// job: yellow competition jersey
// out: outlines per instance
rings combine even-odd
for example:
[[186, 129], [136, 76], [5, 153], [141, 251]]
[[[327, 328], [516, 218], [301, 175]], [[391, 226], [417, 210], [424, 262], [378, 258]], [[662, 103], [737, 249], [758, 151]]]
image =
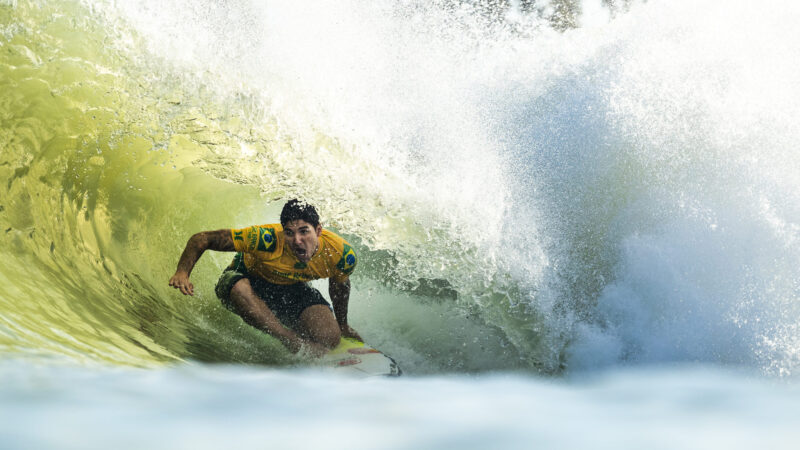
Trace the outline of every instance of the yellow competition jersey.
[[338, 282], [344, 282], [356, 267], [357, 259], [354, 250], [343, 238], [323, 228], [319, 241], [319, 247], [308, 263], [303, 263], [297, 259], [286, 243], [282, 224], [267, 224], [248, 228], [231, 230], [234, 245], [237, 252], [242, 252], [245, 266], [250, 273], [260, 276], [270, 283], [286, 285], [317, 279], [330, 278]]

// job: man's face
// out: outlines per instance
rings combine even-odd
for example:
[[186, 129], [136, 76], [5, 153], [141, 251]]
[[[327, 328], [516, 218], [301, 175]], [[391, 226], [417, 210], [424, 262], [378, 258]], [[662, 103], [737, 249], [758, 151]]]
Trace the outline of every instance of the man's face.
[[284, 225], [284, 234], [289, 247], [299, 261], [307, 263], [311, 259], [318, 246], [322, 228], [319, 224], [316, 228], [304, 220], [291, 221]]

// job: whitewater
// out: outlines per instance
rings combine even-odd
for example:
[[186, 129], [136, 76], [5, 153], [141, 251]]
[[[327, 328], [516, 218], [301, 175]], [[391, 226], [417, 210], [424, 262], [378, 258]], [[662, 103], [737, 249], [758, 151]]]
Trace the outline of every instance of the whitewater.
[[[800, 6], [789, 1], [506, 2], [442, 1], [438, 2], [102, 0], [0, 0], [0, 447], [9, 448], [217, 448], [230, 445], [275, 448], [795, 448], [800, 440], [800, 389], [800, 154]], [[344, 236], [360, 256], [350, 301], [350, 322], [369, 344], [392, 356], [405, 372], [401, 378], [358, 380], [315, 368], [220, 306], [212, 288], [231, 255], [208, 252], [192, 274], [196, 296], [184, 297], [166, 285], [188, 237], [199, 231], [275, 222], [284, 201], [299, 197], [317, 206], [324, 226]]]

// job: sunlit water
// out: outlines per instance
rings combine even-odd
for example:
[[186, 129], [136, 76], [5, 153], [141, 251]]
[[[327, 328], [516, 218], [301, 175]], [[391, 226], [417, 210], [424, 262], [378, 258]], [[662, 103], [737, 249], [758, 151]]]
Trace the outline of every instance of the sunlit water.
[[[316, 2], [56, 1], [0, 1], [0, 435], [3, 448], [218, 448], [224, 446], [370, 448], [794, 448], [798, 442], [796, 374], [800, 360], [800, 163], [796, 149], [800, 134], [800, 8], [793, 2], [650, 1], [612, 10], [587, 0], [573, 30], [553, 30], [555, 8], [488, 7], [466, 3], [320, 1]], [[275, 221], [282, 202], [296, 196], [317, 204], [325, 224], [353, 242], [361, 260], [353, 279], [350, 321], [369, 343], [394, 357], [407, 375], [399, 379], [352, 380], [313, 368], [218, 305], [212, 286], [231, 255], [205, 254], [192, 275], [198, 295], [184, 298], [165, 284], [192, 232]]]

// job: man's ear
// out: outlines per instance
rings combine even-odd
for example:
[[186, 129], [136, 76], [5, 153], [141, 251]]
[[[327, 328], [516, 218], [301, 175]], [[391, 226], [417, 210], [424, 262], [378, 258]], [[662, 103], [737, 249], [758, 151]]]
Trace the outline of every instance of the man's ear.
[[322, 228], [320, 224], [318, 224], [315, 229], [317, 237], [319, 237], [321, 236]]

